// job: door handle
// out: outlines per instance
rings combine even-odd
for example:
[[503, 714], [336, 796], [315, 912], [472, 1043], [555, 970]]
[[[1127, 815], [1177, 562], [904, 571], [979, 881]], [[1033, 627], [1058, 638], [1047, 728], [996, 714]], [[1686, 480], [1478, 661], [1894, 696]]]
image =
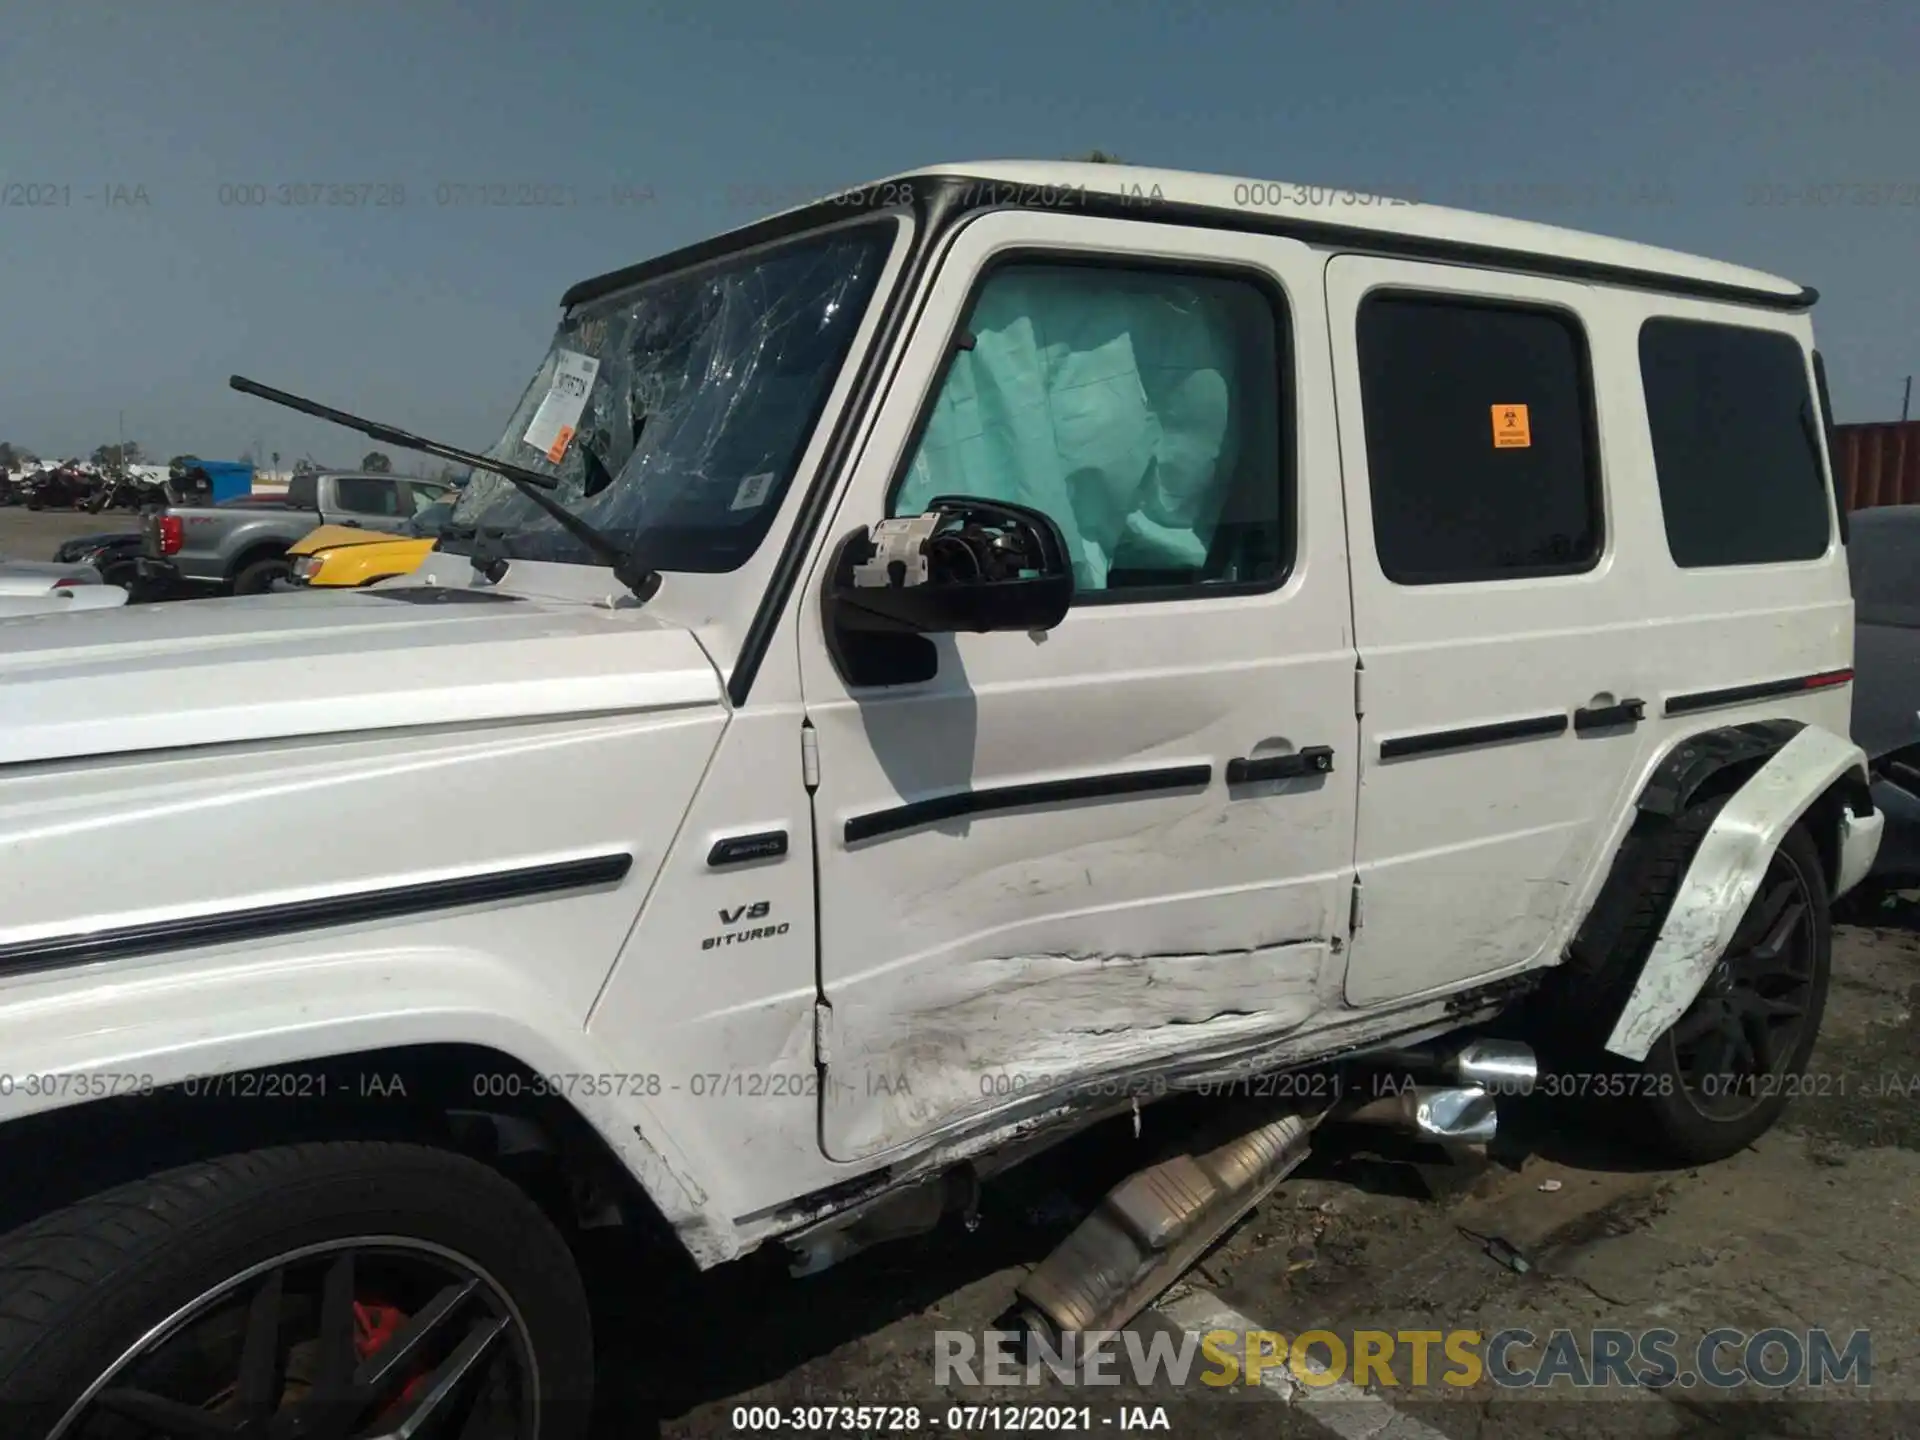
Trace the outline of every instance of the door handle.
[[1637, 698], [1626, 698], [1611, 706], [1576, 709], [1573, 713], [1573, 724], [1576, 732], [1600, 728], [1635, 725], [1644, 719], [1645, 702]]
[[1226, 780], [1229, 785], [1251, 783], [1329, 773], [1333, 770], [1334, 750], [1326, 746], [1308, 746], [1293, 754], [1260, 758], [1236, 758], [1229, 761], [1226, 768]]

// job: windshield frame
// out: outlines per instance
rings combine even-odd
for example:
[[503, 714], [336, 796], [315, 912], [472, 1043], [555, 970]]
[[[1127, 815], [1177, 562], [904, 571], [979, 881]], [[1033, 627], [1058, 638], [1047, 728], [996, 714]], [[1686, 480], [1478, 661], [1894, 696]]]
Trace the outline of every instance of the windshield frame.
[[[630, 284], [601, 290], [565, 308], [557, 321], [537, 369], [517, 399], [502, 432], [484, 454], [553, 475], [563, 486], [552, 497], [617, 543], [645, 550], [649, 566], [667, 574], [724, 576], [738, 573], [764, 548], [807, 461], [849, 368], [858, 364], [861, 336], [888, 296], [903, 216], [895, 210], [852, 214], [840, 222], [792, 229], [744, 247], [731, 247], [671, 269], [650, 265]], [[672, 524], [640, 519], [638, 490], [651, 476], [634, 476], [629, 467], [645, 453], [671, 456], [672, 451], [633, 450], [619, 460], [609, 484], [588, 491], [583, 446], [570, 450], [560, 464], [516, 454], [516, 434], [531, 415], [560, 351], [568, 350], [569, 328], [619, 322], [652, 291], [694, 285], [708, 272], [732, 272], [746, 278], [762, 259], [863, 235], [869, 244], [870, 275], [856, 311], [841, 321], [845, 331], [829, 364], [814, 377], [816, 392], [800, 423], [791, 427], [791, 447], [775, 473], [767, 501], [756, 507], [753, 518], [732, 525], [716, 522]], [[476, 469], [471, 482], [453, 494], [455, 510], [440, 548], [453, 554], [471, 554], [480, 524], [514, 560], [605, 569], [608, 563], [539, 515], [506, 479]], [[600, 497], [619, 495], [636, 510], [634, 525], [608, 524], [607, 509], [621, 502]], [[701, 563], [673, 563], [676, 553], [697, 557]], [[593, 353], [606, 362], [604, 341]], [[517, 536], [532, 540], [525, 548], [515, 544]], [[739, 352], [758, 357], [758, 348]], [[561, 479], [561, 469], [578, 472]]]

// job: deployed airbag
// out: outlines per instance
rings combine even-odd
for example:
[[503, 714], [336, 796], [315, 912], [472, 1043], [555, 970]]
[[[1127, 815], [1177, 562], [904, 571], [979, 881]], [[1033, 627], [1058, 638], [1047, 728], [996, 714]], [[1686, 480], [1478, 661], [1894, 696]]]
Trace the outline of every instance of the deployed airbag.
[[912, 515], [940, 494], [962, 494], [1035, 506], [1061, 523], [1080, 590], [1104, 590], [1112, 570], [1198, 571], [1205, 565], [1238, 459], [1232, 404], [1248, 310], [1209, 282], [1089, 268], [1009, 266], [987, 283], [971, 318], [972, 348], [958, 351], [892, 511]]

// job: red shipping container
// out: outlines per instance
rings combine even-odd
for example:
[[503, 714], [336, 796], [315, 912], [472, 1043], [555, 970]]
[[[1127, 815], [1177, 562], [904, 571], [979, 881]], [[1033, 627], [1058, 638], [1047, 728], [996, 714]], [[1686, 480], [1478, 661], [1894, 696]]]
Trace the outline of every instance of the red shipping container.
[[1920, 504], [1920, 421], [1844, 424], [1835, 427], [1833, 463], [1837, 485], [1849, 510], [1904, 504]]

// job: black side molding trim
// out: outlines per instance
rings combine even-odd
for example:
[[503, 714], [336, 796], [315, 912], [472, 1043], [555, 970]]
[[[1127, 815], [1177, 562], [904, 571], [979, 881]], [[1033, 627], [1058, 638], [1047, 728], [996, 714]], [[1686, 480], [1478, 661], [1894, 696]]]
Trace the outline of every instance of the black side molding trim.
[[1212, 782], [1212, 767], [1209, 763], [1048, 781], [950, 793], [854, 817], [845, 822], [844, 838], [847, 845], [942, 821], [996, 811], [1178, 789], [1203, 788]]
[[1527, 738], [1542, 738], [1563, 734], [1569, 727], [1568, 715], [1556, 714], [1383, 739], [1379, 746], [1380, 759], [1392, 759]]
[[715, 841], [708, 854], [707, 863], [711, 868], [785, 856], [788, 852], [789, 840], [785, 829], [723, 838]]
[[633, 855], [622, 853], [328, 897], [46, 938], [0, 946], [0, 977], [235, 941], [276, 938], [287, 934], [549, 894], [623, 881], [633, 866]]
[[1759, 700], [1849, 685], [1855, 676], [1851, 668], [1672, 696], [1664, 701], [1664, 714], [1669, 716], [1737, 705]]

